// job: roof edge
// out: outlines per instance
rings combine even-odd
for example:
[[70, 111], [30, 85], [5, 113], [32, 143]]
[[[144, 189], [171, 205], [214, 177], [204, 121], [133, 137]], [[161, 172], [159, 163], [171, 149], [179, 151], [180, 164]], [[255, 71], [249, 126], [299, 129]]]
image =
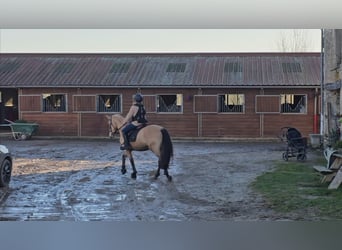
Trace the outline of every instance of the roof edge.
[[140, 52], [104, 53], [89, 52], [83, 53], [74, 52], [66, 53], [56, 53], [34, 52], [14, 53], [10, 52], [6, 53], [2, 52], [0, 56], [44, 56], [42, 57], [51, 56], [60, 57], [71, 56], [75, 56], [79, 57], [86, 56], [269, 56], [317, 56], [321, 55], [321, 52], [169, 52], [165, 53], [161, 52], [157, 52], [153, 53], [149, 52]]

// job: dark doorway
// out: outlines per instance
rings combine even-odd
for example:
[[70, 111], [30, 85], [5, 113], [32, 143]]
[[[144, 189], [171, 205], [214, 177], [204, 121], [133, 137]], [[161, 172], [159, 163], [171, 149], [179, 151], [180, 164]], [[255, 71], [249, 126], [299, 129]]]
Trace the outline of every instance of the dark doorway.
[[4, 89], [0, 88], [0, 124], [7, 123], [6, 120], [14, 121], [18, 120], [18, 90], [16, 89]]

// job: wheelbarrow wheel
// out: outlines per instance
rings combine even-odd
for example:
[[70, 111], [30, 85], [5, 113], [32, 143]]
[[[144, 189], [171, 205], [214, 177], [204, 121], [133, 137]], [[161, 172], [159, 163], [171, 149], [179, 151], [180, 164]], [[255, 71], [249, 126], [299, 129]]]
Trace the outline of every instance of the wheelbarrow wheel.
[[288, 157], [289, 159], [288, 154], [287, 152], [284, 152], [283, 155], [282, 155], [284, 160], [287, 161], [288, 161]]
[[30, 135], [26, 133], [17, 132], [15, 133], [14, 134], [14, 139], [17, 140], [26, 140], [30, 138], [31, 137]]
[[17, 140], [21, 140], [22, 134], [23, 133], [18, 132], [14, 132], [13, 135], [14, 139]]
[[27, 140], [29, 137], [29, 135], [25, 133], [22, 133], [20, 137], [21, 140]]
[[0, 187], [7, 187], [9, 184], [11, 178], [12, 168], [12, 164], [10, 160], [6, 159], [1, 163], [0, 170]]

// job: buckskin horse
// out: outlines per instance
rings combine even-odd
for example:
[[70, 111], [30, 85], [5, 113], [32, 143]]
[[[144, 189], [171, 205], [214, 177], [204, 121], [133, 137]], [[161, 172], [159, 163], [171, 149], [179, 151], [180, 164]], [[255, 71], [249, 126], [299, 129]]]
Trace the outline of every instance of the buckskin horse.
[[[173, 145], [169, 134], [167, 130], [161, 126], [152, 124], [151, 125], [147, 125], [139, 129], [139, 130], [134, 141], [130, 141], [131, 149], [125, 150], [122, 155], [122, 164], [121, 173], [124, 174], [127, 172], [125, 164], [127, 156], [129, 158], [131, 166], [133, 171], [130, 178], [136, 179], [137, 175], [137, 171], [135, 167], [132, 151], [144, 151], [151, 150], [158, 158], [158, 168], [155, 175], [155, 180], [159, 177], [161, 168], [163, 169], [165, 174], [169, 181], [172, 181], [172, 176], [169, 175], [168, 170], [170, 161], [173, 156]], [[122, 129], [125, 124], [123, 124], [124, 117], [118, 114], [113, 115], [107, 115], [110, 136], [118, 132], [120, 133], [120, 143], [124, 142], [123, 141]]]

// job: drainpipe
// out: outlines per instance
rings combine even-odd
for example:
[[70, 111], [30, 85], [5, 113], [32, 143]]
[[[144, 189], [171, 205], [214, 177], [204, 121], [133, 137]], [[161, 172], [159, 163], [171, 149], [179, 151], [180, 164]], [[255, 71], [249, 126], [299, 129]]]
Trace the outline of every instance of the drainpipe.
[[314, 134], [317, 134], [318, 132], [318, 119], [317, 104], [317, 100], [318, 90], [316, 87], [314, 95], [314, 119], [313, 130]]
[[321, 29], [321, 106], [320, 125], [320, 133], [323, 140], [325, 125], [324, 116], [325, 112], [325, 108], [324, 104], [325, 100], [324, 81], [324, 29]]
[[[200, 111], [197, 115], [197, 135], [198, 137], [202, 137], [203, 135], [203, 119], [202, 114]], [[199, 88], [197, 93], [198, 95], [202, 95], [203, 93], [202, 89], [200, 88]], [[195, 102], [195, 98], [193, 98], [193, 102]]]

